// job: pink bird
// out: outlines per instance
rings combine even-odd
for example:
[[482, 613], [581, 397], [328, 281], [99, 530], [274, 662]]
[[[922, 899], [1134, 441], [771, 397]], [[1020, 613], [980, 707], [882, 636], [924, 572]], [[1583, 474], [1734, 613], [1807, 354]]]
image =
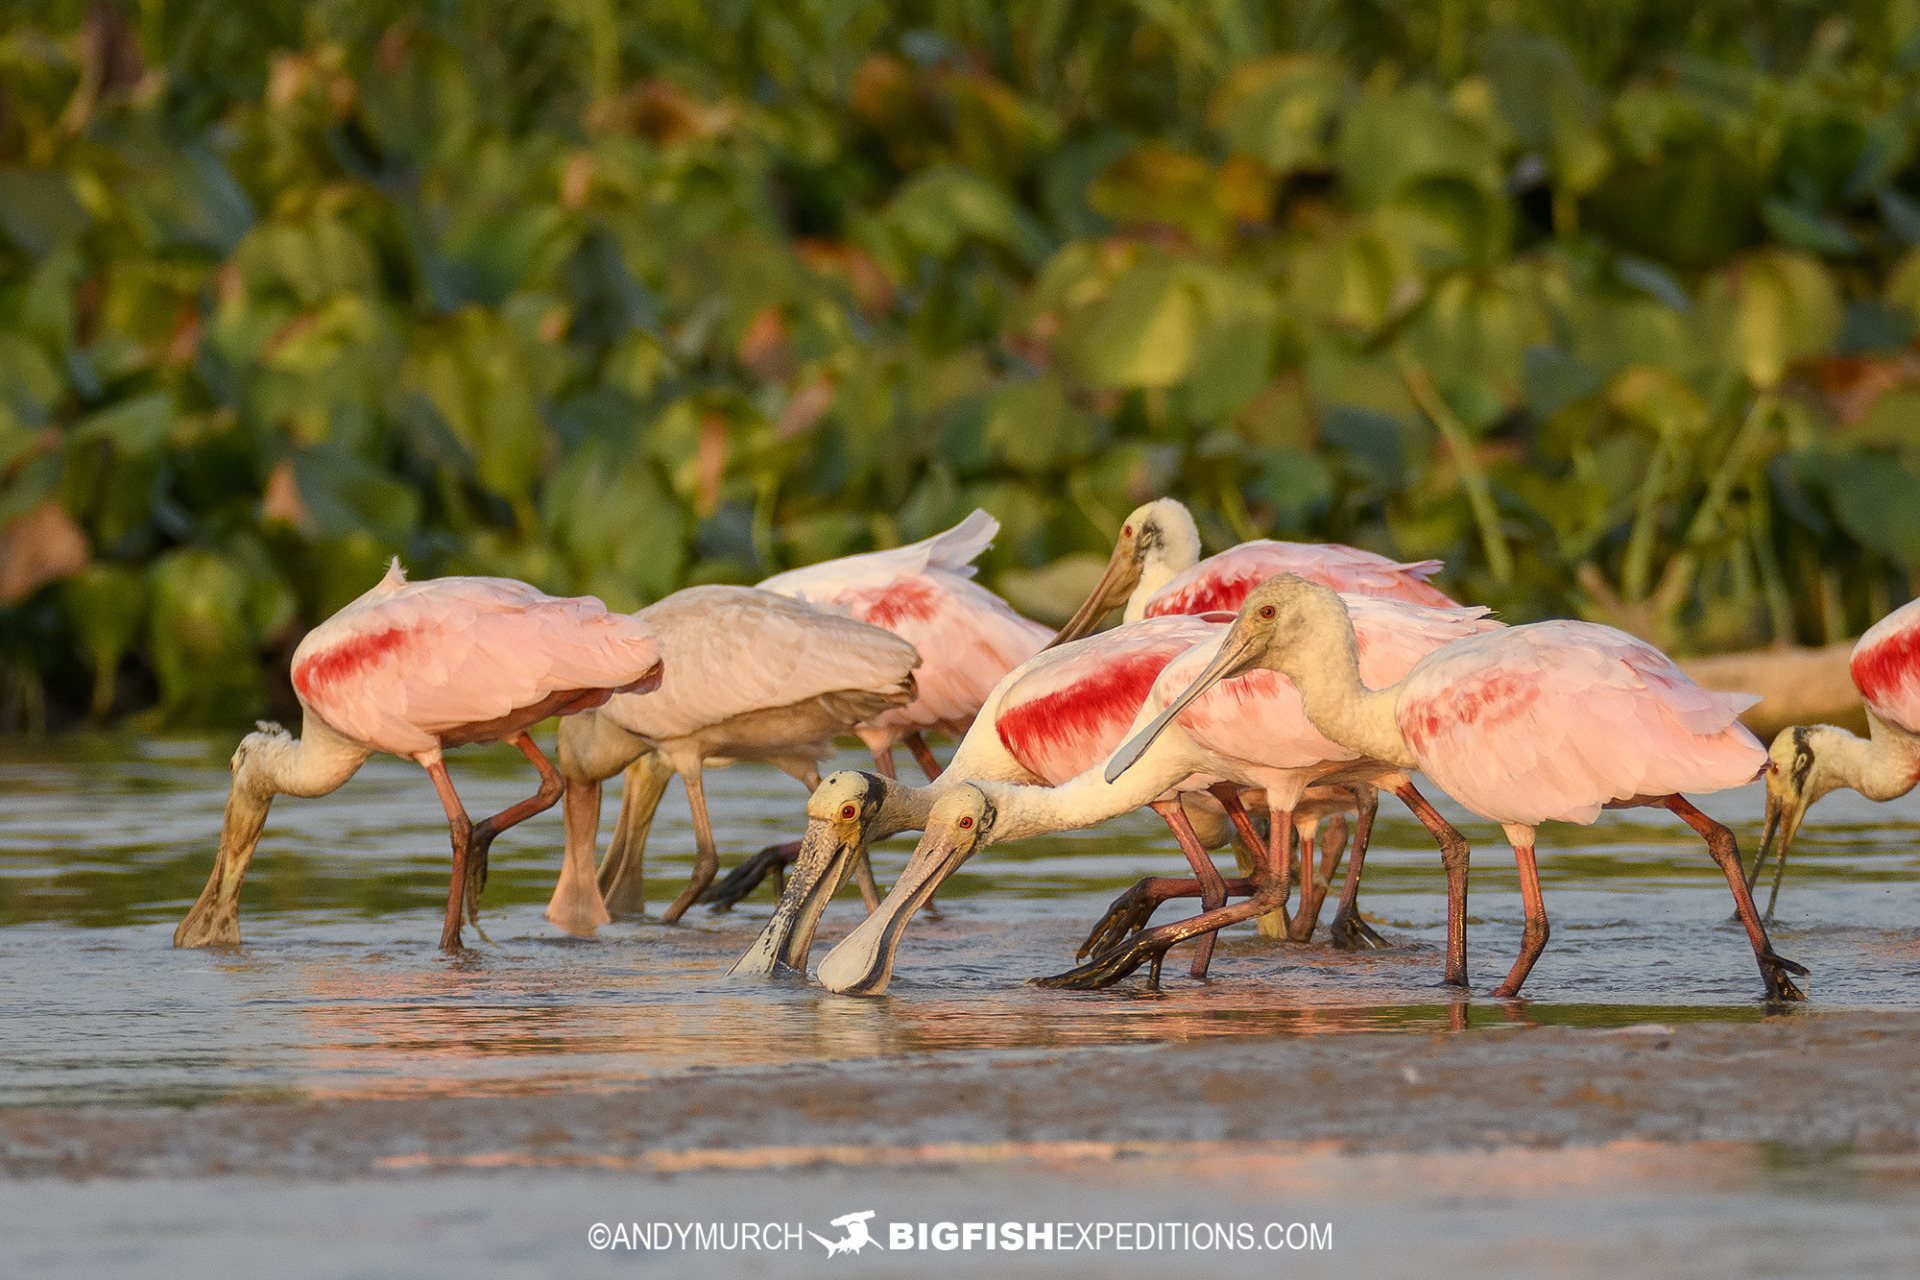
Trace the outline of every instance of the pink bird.
[[1089, 634], [1110, 610], [1125, 604], [1124, 621], [1156, 616], [1237, 611], [1247, 592], [1270, 576], [1290, 572], [1344, 594], [1374, 596], [1436, 607], [1453, 607], [1457, 603], [1426, 580], [1443, 566], [1436, 559], [1403, 564], [1374, 553], [1338, 544], [1305, 544], [1267, 540], [1247, 541], [1201, 561], [1199, 534], [1189, 511], [1176, 500], [1163, 498], [1139, 507], [1127, 518], [1102, 578], [1054, 642], [1060, 643]]
[[1767, 914], [1771, 918], [1784, 872], [1786, 854], [1810, 805], [1836, 788], [1847, 787], [1878, 803], [1908, 794], [1920, 781], [1920, 599], [1894, 610], [1863, 634], [1852, 652], [1849, 672], [1866, 705], [1870, 737], [1866, 740], [1835, 726], [1796, 726], [1780, 731], [1769, 750], [1765, 833], [1747, 883], [1756, 882], [1778, 835], [1778, 859]]
[[[1757, 741], [1736, 718], [1755, 698], [1702, 691], [1657, 649], [1612, 628], [1584, 622], [1549, 622], [1492, 631], [1437, 648], [1397, 683], [1376, 691], [1364, 678], [1352, 620], [1338, 594], [1287, 574], [1250, 592], [1215, 661], [1169, 709], [1173, 714], [1212, 684], [1262, 666], [1285, 675], [1298, 688], [1308, 717], [1327, 738], [1375, 760], [1424, 773], [1470, 811], [1502, 824], [1516, 856], [1527, 915], [1523, 949], [1496, 995], [1516, 996], [1549, 935], [1534, 857], [1535, 828], [1545, 820], [1593, 823], [1602, 807], [1667, 807], [1701, 834], [1728, 881], [1771, 999], [1803, 999], [1790, 977], [1807, 969], [1774, 953], [1747, 888], [1734, 836], [1683, 798], [1683, 791], [1713, 792], [1752, 781], [1767, 760]], [[1449, 984], [1466, 986], [1466, 845], [1438, 813], [1415, 811], [1441, 841], [1449, 863]], [[1142, 936], [1149, 950], [1211, 926], [1204, 916]], [[1166, 713], [1122, 752], [1122, 761], [1167, 718]], [[1278, 896], [1265, 885], [1255, 898]]]
[[[1225, 615], [1188, 619], [1180, 634], [1200, 638], [1159, 669], [1129, 724], [1134, 729], [1152, 720], [1158, 729], [1146, 756], [1123, 771], [1109, 755], [1063, 783], [1046, 788], [976, 780], [936, 804], [912, 861], [883, 905], [821, 963], [819, 977], [830, 990], [871, 994], [885, 989], [904, 922], [934, 888], [983, 846], [1099, 823], [1145, 804], [1163, 805], [1182, 793], [1209, 789], [1223, 802], [1248, 845], [1265, 853], [1284, 901], [1296, 809], [1317, 784], [1408, 786], [1405, 772], [1329, 741], [1310, 722], [1292, 685], [1272, 672], [1256, 669], [1168, 709], [1214, 661], [1226, 633]], [[1441, 609], [1351, 595], [1339, 598], [1351, 613], [1368, 675], [1377, 680], [1396, 681], [1428, 653], [1461, 638], [1499, 627], [1482, 607]], [[1142, 923], [1160, 899], [1198, 892], [1208, 912], [1220, 908], [1226, 895], [1206, 884], [1205, 853], [1190, 849], [1195, 882], [1144, 882], [1097, 926], [1083, 954], [1112, 926]], [[1035, 701], [1033, 723], [1024, 726], [1002, 711], [999, 732], [1024, 729], [1044, 744], [1061, 728], [1057, 711]], [[1137, 959], [1109, 974], [1102, 960], [1043, 985], [1082, 987], [1106, 986], [1139, 963]], [[1337, 930], [1358, 926], [1353, 902], [1368, 815], [1363, 814]], [[1271, 819], [1270, 837], [1263, 843], [1234, 797], [1241, 790], [1262, 795]], [[1056, 652], [1066, 652], [1174, 618], [1135, 623]], [[1201, 933], [1194, 976], [1203, 976], [1210, 931]], [[1251, 896], [1255, 887], [1241, 881], [1230, 889]], [[1233, 908], [1245, 919], [1259, 910]]]
[[[300, 739], [265, 721], [238, 746], [216, 863], [206, 887], [174, 935], [176, 947], [239, 943], [238, 907], [241, 885], [276, 793], [313, 797], [336, 791], [376, 751], [413, 759], [428, 770], [452, 828], [453, 867], [441, 948], [459, 950], [463, 909], [471, 911], [483, 882], [488, 848], [497, 834], [556, 803], [563, 783], [526, 731], [540, 720], [596, 707], [615, 695], [657, 688], [662, 674], [658, 646], [644, 621], [610, 612], [596, 598], [554, 598], [516, 580], [454, 576], [410, 584], [396, 559], [380, 583], [307, 634], [292, 656], [292, 683], [304, 711]], [[501, 740], [514, 744], [540, 772], [541, 786], [535, 795], [479, 823], [470, 822], [441, 758], [449, 747]]]
[[795, 598], [895, 632], [911, 643], [921, 656], [915, 701], [880, 714], [853, 730], [871, 750], [877, 770], [894, 778], [893, 746], [905, 743], [931, 782], [941, 771], [922, 734], [938, 730], [958, 742], [999, 678], [1050, 643], [1053, 632], [1020, 616], [1005, 602], [973, 581], [976, 560], [998, 535], [999, 523], [984, 510], [975, 509], [963, 522], [944, 533], [907, 546], [845, 557], [778, 574], [758, 584], [760, 589]]

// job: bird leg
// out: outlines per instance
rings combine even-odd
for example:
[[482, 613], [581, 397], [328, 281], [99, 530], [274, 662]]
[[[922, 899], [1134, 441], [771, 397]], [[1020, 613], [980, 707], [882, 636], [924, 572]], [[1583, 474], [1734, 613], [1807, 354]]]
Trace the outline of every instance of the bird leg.
[[472, 824], [451, 782], [442, 759], [436, 758], [426, 766], [449, 822], [453, 861], [446, 916], [440, 947], [444, 952], [457, 953], [463, 948], [461, 932], [469, 871], [469, 850]]
[[564, 781], [527, 733], [522, 731], [507, 739], [534, 765], [541, 779], [540, 786], [534, 795], [472, 826], [469, 841], [468, 876], [465, 893], [465, 907], [468, 921], [478, 926], [478, 902], [487, 880], [490, 845], [500, 833], [553, 806], [561, 797], [565, 788]]
[[1310, 943], [1333, 874], [1345, 845], [1348, 833], [1344, 815], [1336, 813], [1328, 818], [1326, 828], [1320, 835], [1321, 864], [1316, 872], [1312, 859], [1313, 843], [1311, 828], [1302, 827], [1300, 838], [1300, 871], [1302, 898], [1300, 910], [1293, 916], [1288, 933], [1289, 941], [1301, 944]]
[[[1200, 888], [1203, 908], [1208, 911], [1220, 908], [1227, 901], [1225, 883], [1194, 831], [1180, 803], [1177, 799], [1155, 801], [1150, 807], [1166, 821], [1194, 872]], [[1190, 968], [1190, 975], [1197, 980], [1206, 978], [1214, 943], [1214, 935], [1209, 933], [1197, 941]], [[1235, 806], [1239, 804], [1237, 794], [1232, 801]]]
[[1789, 975], [1807, 976], [1807, 967], [1777, 955], [1773, 950], [1746, 883], [1735, 837], [1726, 827], [1701, 812], [1681, 795], [1674, 794], [1656, 802], [1679, 816], [1706, 840], [1710, 854], [1720, 866], [1728, 881], [1735, 900], [1736, 909], [1748, 935], [1764, 980], [1769, 1002], [1800, 1001], [1807, 998]]
[[561, 873], [544, 916], [559, 928], [577, 936], [592, 937], [599, 926], [612, 921], [594, 874], [594, 839], [599, 827], [603, 791], [599, 781], [584, 782], [576, 778], [567, 785], [563, 798], [564, 831], [563, 862]]
[[1518, 997], [1523, 984], [1549, 939], [1550, 927], [1545, 910], [1536, 865], [1532, 828], [1510, 828], [1508, 835], [1513, 844], [1525, 909], [1525, 926], [1522, 948], [1507, 977], [1492, 993], [1496, 998]]
[[687, 887], [676, 898], [663, 915], [665, 923], [676, 923], [716, 878], [718, 867], [718, 854], [704, 797], [702, 765], [697, 761], [681, 775], [686, 788], [696, 839], [696, 862]]
[[1272, 911], [1285, 894], [1286, 881], [1272, 861], [1274, 848], [1289, 848], [1293, 837], [1292, 811], [1284, 810], [1275, 813], [1276, 841], [1270, 842], [1268, 859], [1256, 871], [1252, 894], [1242, 902], [1203, 912], [1188, 919], [1146, 931], [1064, 974], [1030, 980], [1033, 985], [1048, 988], [1089, 990], [1107, 987], [1127, 976], [1144, 963], [1151, 963], [1149, 986], [1157, 989], [1161, 965], [1167, 950], [1183, 941]]
[[[1218, 783], [1209, 789], [1225, 810], [1245, 849], [1244, 861], [1240, 850], [1236, 849], [1236, 860], [1245, 874], [1255, 875], [1260, 856], [1267, 849], [1267, 842], [1258, 833], [1239, 798], [1238, 788], [1230, 783]], [[1256, 927], [1261, 935], [1276, 940], [1285, 936], [1290, 922], [1284, 903], [1280, 910], [1263, 915], [1256, 920]], [[1270, 810], [1270, 831], [1272, 821]]]
[[698, 901], [709, 904], [715, 912], [724, 911], [746, 898], [770, 875], [776, 876], [776, 884], [784, 882], [784, 869], [797, 861], [802, 845], [800, 841], [794, 841], [767, 847], [736, 864], [724, 878], [719, 879], [702, 894]]
[[610, 846], [598, 870], [598, 882], [608, 912], [616, 916], [642, 916], [645, 909], [644, 882], [644, 855], [652, 821], [665, 791], [676, 772], [670, 763], [657, 752], [647, 748], [625, 765], [620, 811]]
[[[1145, 877], [1114, 900], [1075, 953], [1075, 959], [1079, 960], [1110, 945], [1115, 945], [1141, 930], [1161, 903], [1174, 898], [1201, 896], [1202, 890], [1197, 878]], [[1233, 877], [1223, 882], [1228, 897], [1251, 896], [1255, 891], [1253, 880]]]
[[904, 741], [929, 783], [937, 780], [941, 774], [942, 768], [936, 759], [921, 733], [916, 731], [907, 735]]
[[1372, 786], [1356, 785], [1350, 789], [1355, 797], [1357, 817], [1341, 900], [1330, 928], [1330, 940], [1335, 947], [1342, 949], [1385, 948], [1386, 941], [1359, 918], [1357, 898], [1365, 855], [1370, 843], [1371, 830], [1378, 810], [1378, 790]]
[[1467, 875], [1470, 857], [1469, 846], [1460, 833], [1430, 805], [1408, 780], [1395, 788], [1395, 793], [1435, 837], [1439, 845], [1448, 885], [1448, 949], [1445, 984], [1464, 988], [1468, 986], [1466, 952]]

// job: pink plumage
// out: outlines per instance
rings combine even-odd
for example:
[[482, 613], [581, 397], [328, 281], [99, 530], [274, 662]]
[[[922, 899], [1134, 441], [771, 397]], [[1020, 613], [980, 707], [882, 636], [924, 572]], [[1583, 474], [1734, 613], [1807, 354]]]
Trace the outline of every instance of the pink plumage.
[[[1293, 770], [1358, 759], [1358, 754], [1327, 739], [1308, 720], [1298, 692], [1283, 674], [1258, 667], [1210, 688], [1181, 713], [1176, 721], [1201, 750], [1267, 770]], [[1354, 623], [1363, 680], [1372, 688], [1387, 688], [1400, 681], [1427, 655], [1458, 640], [1505, 629], [1480, 606], [1436, 607], [1351, 594], [1342, 596]], [[1147, 702], [1156, 714], [1193, 682], [1214, 658], [1227, 629], [1223, 624], [1211, 641], [1198, 644], [1167, 665]]]
[[658, 645], [641, 619], [612, 613], [594, 598], [555, 598], [515, 580], [480, 577], [448, 577], [409, 584], [396, 561], [380, 583], [308, 633], [294, 653], [291, 675], [302, 702], [334, 731], [371, 750], [417, 758], [463, 742], [503, 738], [551, 714], [599, 705], [615, 692], [636, 691], [657, 682]]
[[908, 546], [846, 557], [776, 575], [759, 584], [760, 588], [834, 610], [892, 631], [911, 642], [921, 656], [915, 700], [883, 713], [863, 727], [862, 735], [877, 752], [913, 733], [934, 729], [960, 738], [999, 679], [1050, 642], [1053, 632], [1020, 616], [1002, 600], [973, 581], [975, 560], [998, 534], [998, 521], [977, 509], [953, 530]]
[[1107, 757], [1126, 735], [1147, 696], [1168, 664], [1198, 643], [1225, 630], [1226, 619], [1176, 616], [1131, 623], [1043, 653], [1028, 664], [999, 700], [994, 724], [1001, 742], [1018, 763], [1046, 785], [1056, 786], [1086, 771]]
[[1437, 559], [1402, 564], [1375, 553], [1337, 544], [1303, 544], [1259, 539], [1240, 544], [1203, 560], [1168, 580], [1149, 600], [1143, 615], [1198, 614], [1213, 611], [1236, 612], [1252, 588], [1276, 574], [1289, 573], [1346, 594], [1394, 599], [1435, 607], [1453, 607], [1457, 603], [1426, 580], [1443, 566]]
[[1851, 654], [1850, 675], [1869, 709], [1882, 721], [1909, 734], [1920, 734], [1920, 600], [1914, 600], [1887, 615], [1863, 634]]
[[1607, 803], [1687, 792], [1711, 792], [1750, 782], [1767, 762], [1764, 749], [1736, 717], [1758, 698], [1701, 690], [1661, 651], [1616, 629], [1590, 623], [1560, 620], [1504, 629], [1451, 644], [1414, 665], [1395, 705], [1398, 727], [1423, 772], [1473, 813], [1504, 823], [1534, 826], [1548, 819], [1590, 824]]

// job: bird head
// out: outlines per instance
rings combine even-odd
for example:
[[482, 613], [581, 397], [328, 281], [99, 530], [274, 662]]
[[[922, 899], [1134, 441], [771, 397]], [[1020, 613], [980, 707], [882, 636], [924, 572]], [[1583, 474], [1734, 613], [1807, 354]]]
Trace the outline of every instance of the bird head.
[[1291, 574], [1281, 574], [1268, 579], [1249, 592], [1210, 664], [1150, 722], [1110, 756], [1104, 776], [1112, 784], [1145, 753], [1151, 744], [1188, 706], [1218, 683], [1263, 666], [1286, 673], [1295, 648], [1304, 636], [1319, 633], [1328, 619], [1347, 623], [1346, 607], [1336, 592]]
[[843, 769], [823, 779], [807, 802], [808, 826], [775, 912], [762, 933], [729, 971], [734, 976], [770, 977], [804, 972], [813, 937], [825, 905], [840, 890], [857, 859], [871, 841], [891, 784], [877, 774]]
[[889, 984], [894, 957], [908, 922], [948, 877], [990, 839], [994, 824], [995, 808], [982, 790], [970, 784], [956, 784], [937, 797], [926, 819], [922, 838], [886, 900], [821, 962], [816, 976], [829, 990], [845, 994], [881, 994]]
[[1136, 508], [1124, 521], [1108, 565], [1087, 599], [1060, 631], [1053, 643], [1060, 644], [1089, 635], [1110, 610], [1124, 605], [1145, 579], [1156, 589], [1165, 580], [1198, 562], [1200, 549], [1199, 534], [1189, 511], [1179, 501], [1164, 497]]
[[1783, 871], [1786, 855], [1811, 804], [1843, 783], [1833, 762], [1841, 741], [1853, 738], [1843, 730], [1829, 726], [1795, 726], [1782, 730], [1770, 746], [1764, 776], [1766, 789], [1765, 822], [1761, 847], [1751, 874], [1755, 880], [1778, 842], [1777, 856]]

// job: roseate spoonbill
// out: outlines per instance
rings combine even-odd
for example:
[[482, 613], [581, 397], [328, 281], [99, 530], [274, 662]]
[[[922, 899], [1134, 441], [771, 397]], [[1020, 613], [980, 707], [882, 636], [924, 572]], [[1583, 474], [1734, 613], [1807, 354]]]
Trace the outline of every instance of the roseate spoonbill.
[[[320, 797], [342, 786], [374, 751], [403, 756], [421, 763], [432, 779], [451, 826], [453, 867], [441, 947], [452, 952], [460, 947], [463, 909], [470, 913], [483, 880], [487, 850], [498, 833], [549, 807], [560, 797], [562, 781], [526, 731], [548, 715], [572, 715], [620, 696], [655, 689], [661, 680], [660, 648], [645, 621], [609, 612], [596, 598], [554, 598], [516, 580], [453, 576], [409, 584], [396, 558], [380, 583], [308, 633], [293, 655], [290, 676], [304, 715], [299, 739], [268, 722], [242, 740], [232, 759], [233, 776], [219, 846], [208, 884], [174, 934], [176, 947], [239, 943], [238, 894], [275, 794]], [[518, 748], [538, 770], [542, 781], [536, 795], [476, 824], [470, 821], [446, 771], [441, 754], [449, 747], [504, 739]]]
[[1005, 602], [972, 580], [976, 570], [972, 562], [990, 546], [1000, 524], [984, 510], [975, 509], [962, 523], [943, 533], [908, 546], [849, 556], [778, 574], [758, 584], [760, 588], [836, 611], [903, 636], [920, 652], [916, 699], [905, 706], [889, 709], [853, 730], [869, 748], [879, 773], [894, 778], [893, 749], [897, 742], [906, 744], [930, 782], [941, 771], [922, 735], [939, 730], [957, 742], [1000, 677], [1046, 646], [1054, 633], [1018, 614]]
[[1290, 572], [1343, 593], [1389, 598], [1438, 607], [1450, 607], [1457, 603], [1425, 580], [1442, 567], [1437, 559], [1401, 564], [1378, 554], [1338, 544], [1306, 544], [1267, 540], [1248, 541], [1201, 560], [1199, 533], [1187, 508], [1177, 500], [1165, 498], [1139, 506], [1125, 521], [1108, 566], [1088, 598], [1060, 632], [1054, 643], [1079, 638], [1091, 632], [1111, 609], [1125, 605], [1124, 622], [1146, 617], [1237, 610], [1247, 591], [1274, 574]]
[[[756, 588], [714, 585], [684, 588], [637, 612], [657, 638], [669, 673], [660, 690], [644, 698], [619, 697], [562, 725], [558, 764], [568, 783], [565, 807], [566, 845], [562, 874], [546, 913], [549, 920], [570, 932], [587, 933], [609, 920], [607, 901], [636, 914], [641, 908], [643, 834], [629, 828], [650, 817], [660, 790], [647, 784], [671, 770], [686, 786], [696, 837], [697, 861], [689, 883], [664, 914], [666, 922], [677, 921], [713, 880], [719, 863], [701, 781], [708, 760], [771, 762], [812, 789], [819, 782], [815, 762], [833, 754], [832, 738], [888, 709], [912, 702], [919, 657], [910, 643], [889, 631]], [[623, 804], [621, 829], [596, 880], [594, 862], [602, 781], [643, 761], [639, 789], [648, 791], [631, 807]]]
[[1777, 863], [1767, 914], [1771, 918], [1784, 872], [1786, 854], [1810, 805], [1833, 790], [1846, 786], [1879, 803], [1906, 795], [1920, 780], [1920, 599], [1892, 611], [1861, 636], [1850, 657], [1849, 672], [1866, 705], [1870, 737], [1865, 740], [1834, 726], [1798, 726], [1781, 731], [1771, 745], [1766, 776], [1767, 795], [1763, 841], [1747, 883], [1755, 884], [1778, 836]]
[[[1405, 785], [1405, 771], [1332, 742], [1312, 725], [1292, 684], [1270, 671], [1255, 669], [1189, 698], [1133, 766], [1119, 774], [1100, 761], [1066, 783], [1049, 788], [980, 781], [935, 803], [912, 861], [880, 908], [821, 963], [818, 977], [831, 991], [872, 994], [885, 990], [904, 925], [927, 894], [983, 846], [1098, 823], [1167, 794], [1229, 783], [1223, 802], [1238, 788], [1263, 791], [1271, 822], [1266, 843], [1243, 827], [1243, 839], [1263, 856], [1261, 879], [1275, 887], [1284, 908], [1297, 807], [1313, 785]], [[1428, 653], [1457, 640], [1501, 627], [1481, 608], [1438, 608], [1358, 596], [1335, 596], [1351, 614], [1364, 672], [1378, 682], [1397, 681]], [[1207, 623], [1209, 634], [1163, 667], [1132, 721], [1134, 731], [1157, 717], [1214, 663], [1228, 627]], [[1092, 950], [1108, 932], [1141, 924], [1160, 899], [1195, 892], [1189, 884], [1146, 882], [1114, 905], [1080, 952]], [[1364, 808], [1335, 933], [1345, 937], [1361, 929], [1355, 903], [1371, 810]], [[1045, 985], [1103, 987], [1131, 969], [1108, 975], [1098, 962]], [[1230, 888], [1251, 897], [1257, 887], [1242, 880]], [[1210, 912], [1222, 907], [1223, 895], [1209, 902], [1202, 886], [1202, 901]], [[1303, 875], [1303, 898], [1312, 903], [1311, 875]], [[1227, 805], [1238, 826], [1245, 821], [1236, 804]], [[1195, 976], [1204, 975], [1204, 962], [1196, 957]]]
[[[1501, 824], [1515, 852], [1527, 917], [1522, 951], [1495, 996], [1516, 996], [1550, 934], [1534, 859], [1535, 829], [1546, 820], [1592, 824], [1602, 807], [1658, 806], [1669, 809], [1700, 834], [1729, 883], [1771, 1000], [1804, 999], [1790, 977], [1808, 970], [1775, 954], [1750, 897], [1734, 836], [1680, 794], [1721, 790], [1751, 781], [1766, 763], [1765, 751], [1736, 718], [1755, 698], [1703, 691], [1659, 650], [1618, 630], [1588, 622], [1555, 621], [1490, 631], [1433, 650], [1396, 684], [1375, 691], [1364, 680], [1353, 623], [1338, 594], [1292, 575], [1281, 575], [1251, 591], [1209, 669], [1118, 754], [1109, 770], [1125, 770], [1160, 730], [1212, 684], [1261, 666], [1283, 673], [1298, 687], [1307, 716], [1325, 736], [1371, 758], [1409, 770], [1419, 769], [1470, 811]], [[1233, 921], [1245, 903], [1146, 933], [1128, 945], [1134, 965], [1186, 936]], [[1465, 986], [1465, 842], [1460, 843], [1460, 875], [1449, 875], [1449, 983]], [[1430, 827], [1449, 827], [1437, 814], [1420, 814]], [[1278, 896], [1269, 883], [1254, 898]]]
[[[817, 787], [808, 803], [809, 824], [790, 880], [768, 926], [732, 971], [738, 974], [769, 974], [803, 968], [818, 916], [872, 841], [920, 828], [938, 795], [964, 781], [978, 779], [1046, 785], [1066, 781], [1105, 757], [1123, 737], [1162, 668], [1201, 639], [1218, 631], [1222, 623], [1181, 616], [1129, 624], [1066, 646], [1044, 650], [1008, 674], [994, 687], [940, 778], [922, 787], [858, 771], [835, 772]], [[1221, 880], [1204, 854], [1205, 846], [1226, 843], [1227, 835], [1211, 805], [1190, 811], [1178, 801], [1165, 797], [1153, 806], [1175, 831], [1198, 876]], [[1204, 832], [1192, 829], [1195, 818], [1206, 824]]]

